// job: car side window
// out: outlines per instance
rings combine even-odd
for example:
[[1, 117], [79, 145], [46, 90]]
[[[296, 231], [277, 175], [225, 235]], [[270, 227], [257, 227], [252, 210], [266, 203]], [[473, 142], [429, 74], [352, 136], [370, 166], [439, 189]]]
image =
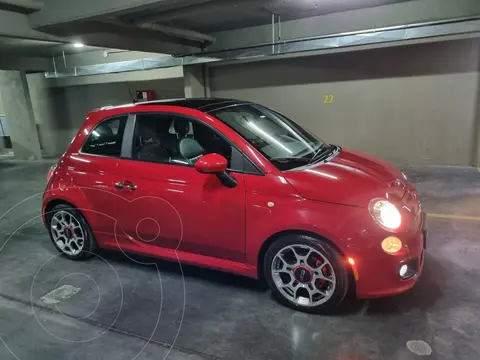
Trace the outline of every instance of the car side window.
[[172, 114], [136, 114], [136, 127], [133, 145], [132, 158], [137, 160], [188, 166], [194, 166], [195, 162], [203, 155], [211, 153], [217, 153], [223, 155], [228, 161], [230, 167], [232, 155], [232, 146], [214, 130], [198, 121], [195, 121], [189, 118]]
[[121, 152], [122, 142], [127, 116], [123, 116], [106, 120], [97, 125], [92, 131], [88, 137], [82, 148], [82, 153], [114, 157], [121, 157]]

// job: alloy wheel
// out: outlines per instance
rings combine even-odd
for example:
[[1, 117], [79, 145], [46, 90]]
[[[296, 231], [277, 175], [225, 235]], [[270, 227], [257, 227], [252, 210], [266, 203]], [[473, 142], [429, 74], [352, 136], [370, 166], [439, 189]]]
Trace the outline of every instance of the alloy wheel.
[[74, 256], [78, 255], [83, 249], [85, 242], [85, 236], [84, 231], [79, 221], [70, 213], [66, 211], [57, 211], [53, 217], [51, 223], [51, 231], [53, 239], [58, 248], [67, 255]]
[[309, 245], [298, 244], [286, 246], [278, 251], [273, 259], [271, 269], [271, 274], [276, 287], [283, 296], [291, 302], [300, 306], [311, 307], [317, 306], [325, 303], [331, 298], [335, 290], [336, 282], [335, 272], [333, 267], [329, 260], [319, 251]]

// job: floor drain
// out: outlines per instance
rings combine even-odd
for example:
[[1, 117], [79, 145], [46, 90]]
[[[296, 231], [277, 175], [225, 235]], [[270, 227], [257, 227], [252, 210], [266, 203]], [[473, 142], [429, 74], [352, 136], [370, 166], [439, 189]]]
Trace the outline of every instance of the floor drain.
[[411, 340], [406, 343], [408, 349], [413, 353], [417, 355], [423, 356], [427, 356], [431, 355], [432, 351], [431, 346], [430, 348], [429, 344], [424, 341], [418, 340]]

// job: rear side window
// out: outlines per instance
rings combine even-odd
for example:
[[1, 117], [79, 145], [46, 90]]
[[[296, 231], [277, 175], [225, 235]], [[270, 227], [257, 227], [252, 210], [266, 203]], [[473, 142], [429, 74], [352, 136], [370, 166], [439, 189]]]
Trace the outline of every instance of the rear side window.
[[83, 153], [113, 157], [120, 157], [121, 153], [122, 142], [127, 116], [120, 117], [112, 118], [102, 122], [95, 127], [90, 134], [87, 140], [84, 144], [82, 150]]

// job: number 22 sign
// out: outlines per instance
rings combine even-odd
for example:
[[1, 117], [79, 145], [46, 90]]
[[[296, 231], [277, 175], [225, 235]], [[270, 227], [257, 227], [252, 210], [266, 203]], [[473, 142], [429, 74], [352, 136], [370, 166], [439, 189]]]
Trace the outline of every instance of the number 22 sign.
[[328, 95], [324, 95], [324, 104], [330, 104], [334, 103], [334, 96], [331, 94], [326, 94]]

